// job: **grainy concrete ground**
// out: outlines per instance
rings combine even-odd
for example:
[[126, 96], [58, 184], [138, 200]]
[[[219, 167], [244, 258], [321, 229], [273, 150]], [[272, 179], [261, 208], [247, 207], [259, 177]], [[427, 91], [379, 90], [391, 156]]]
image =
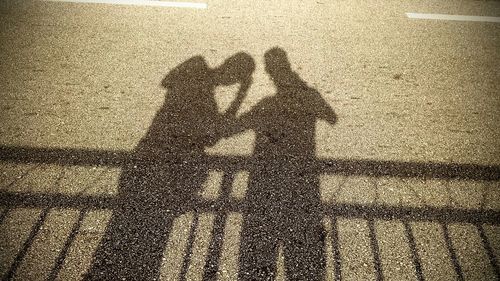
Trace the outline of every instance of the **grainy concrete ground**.
[[209, 1], [207, 10], [7, 0], [0, 4], [0, 276], [15, 280], [203, 280], [269, 280], [498, 280], [500, 255], [500, 73], [500, 25], [496, 23], [436, 21], [407, 19], [405, 12], [500, 16], [500, 3], [493, 1]]

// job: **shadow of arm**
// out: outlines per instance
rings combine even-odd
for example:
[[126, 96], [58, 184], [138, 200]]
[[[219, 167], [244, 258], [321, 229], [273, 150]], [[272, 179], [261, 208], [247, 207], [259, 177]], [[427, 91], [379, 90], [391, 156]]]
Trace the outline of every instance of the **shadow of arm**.
[[337, 115], [333, 109], [323, 98], [320, 93], [315, 90], [314, 91], [314, 97], [315, 97], [314, 101], [312, 105], [312, 109], [316, 112], [317, 117], [326, 121], [332, 125], [334, 125], [337, 121]]

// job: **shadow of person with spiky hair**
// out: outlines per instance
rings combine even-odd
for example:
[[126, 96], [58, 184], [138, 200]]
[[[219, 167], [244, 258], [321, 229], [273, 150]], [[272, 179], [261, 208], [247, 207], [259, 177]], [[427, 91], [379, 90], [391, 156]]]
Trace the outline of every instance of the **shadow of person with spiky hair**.
[[87, 280], [155, 280], [159, 278], [163, 255], [173, 220], [181, 214], [194, 210], [199, 200], [197, 193], [206, 177], [208, 168], [204, 163], [204, 148], [213, 144], [224, 135], [227, 122], [231, 122], [236, 106], [224, 114], [219, 114], [214, 95], [214, 87], [239, 83], [241, 87], [234, 103], [240, 104], [251, 81], [251, 75], [255, 67], [253, 59], [247, 53], [238, 53], [225, 61], [220, 67], [213, 69], [208, 66], [203, 57], [197, 56], [186, 61], [171, 71], [161, 83], [168, 91], [163, 105], [156, 114], [148, 131], [135, 148], [133, 164], [128, 164], [123, 168], [119, 182], [118, 206], [114, 211], [103, 238], [94, 256], [93, 263], [86, 277]]
[[307, 85], [291, 67], [285, 51], [280, 48], [273, 48], [265, 53], [265, 68], [277, 89], [276, 94], [261, 101], [249, 112], [240, 117], [240, 125], [246, 129], [253, 129], [257, 135], [253, 158], [257, 164], [250, 173], [244, 216], [241, 245], [240, 268], [240, 280], [273, 280], [276, 276], [276, 264], [280, 246], [283, 250], [285, 273], [288, 280], [322, 280], [325, 268], [324, 241], [325, 235], [321, 220], [323, 216], [319, 191], [319, 179], [311, 168], [317, 160], [315, 156], [315, 127], [317, 119], [323, 119], [333, 125], [336, 121], [336, 115], [329, 105], [324, 101], [319, 92]]

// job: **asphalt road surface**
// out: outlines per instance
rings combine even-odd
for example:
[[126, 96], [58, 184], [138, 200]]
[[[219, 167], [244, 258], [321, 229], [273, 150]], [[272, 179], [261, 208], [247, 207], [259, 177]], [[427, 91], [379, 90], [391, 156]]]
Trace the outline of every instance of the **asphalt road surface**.
[[156, 1], [86, 1], [107, 3], [72, 3], [61, 1], [0, 1], [0, 275], [5, 280], [500, 280], [500, 3], [496, 1], [349, 1], [345, 0], [283, 1], [199, 1], [195, 3]]

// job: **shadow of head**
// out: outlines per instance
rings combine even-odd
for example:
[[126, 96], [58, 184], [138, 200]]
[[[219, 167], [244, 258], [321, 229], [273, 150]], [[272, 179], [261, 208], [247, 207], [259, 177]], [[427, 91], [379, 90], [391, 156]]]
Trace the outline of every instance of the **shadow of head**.
[[248, 53], [240, 52], [223, 61], [225, 62], [214, 70], [215, 78], [220, 85], [230, 85], [238, 83], [243, 83], [251, 79], [251, 76], [255, 69], [255, 63], [252, 57]]
[[212, 95], [215, 87], [220, 86], [227, 86], [235, 84], [241, 84], [245, 90], [251, 82], [251, 77], [255, 69], [255, 63], [252, 57], [248, 54], [243, 52], [239, 52], [224, 61], [220, 66], [213, 68], [209, 67], [204, 57], [200, 56], [195, 56], [191, 58], [179, 65], [168, 74], [161, 82], [161, 86], [171, 91], [170, 97], [174, 96], [181, 97], [179, 96], [194, 98], [200, 97], [200, 94], [208, 94], [207, 98]]
[[265, 61], [265, 68], [266, 72], [270, 75], [271, 79], [276, 82], [279, 81], [284, 80], [285, 77], [289, 76], [292, 71], [290, 63], [288, 59], [287, 53], [282, 49], [278, 47], [273, 47], [265, 53], [264, 57]]

